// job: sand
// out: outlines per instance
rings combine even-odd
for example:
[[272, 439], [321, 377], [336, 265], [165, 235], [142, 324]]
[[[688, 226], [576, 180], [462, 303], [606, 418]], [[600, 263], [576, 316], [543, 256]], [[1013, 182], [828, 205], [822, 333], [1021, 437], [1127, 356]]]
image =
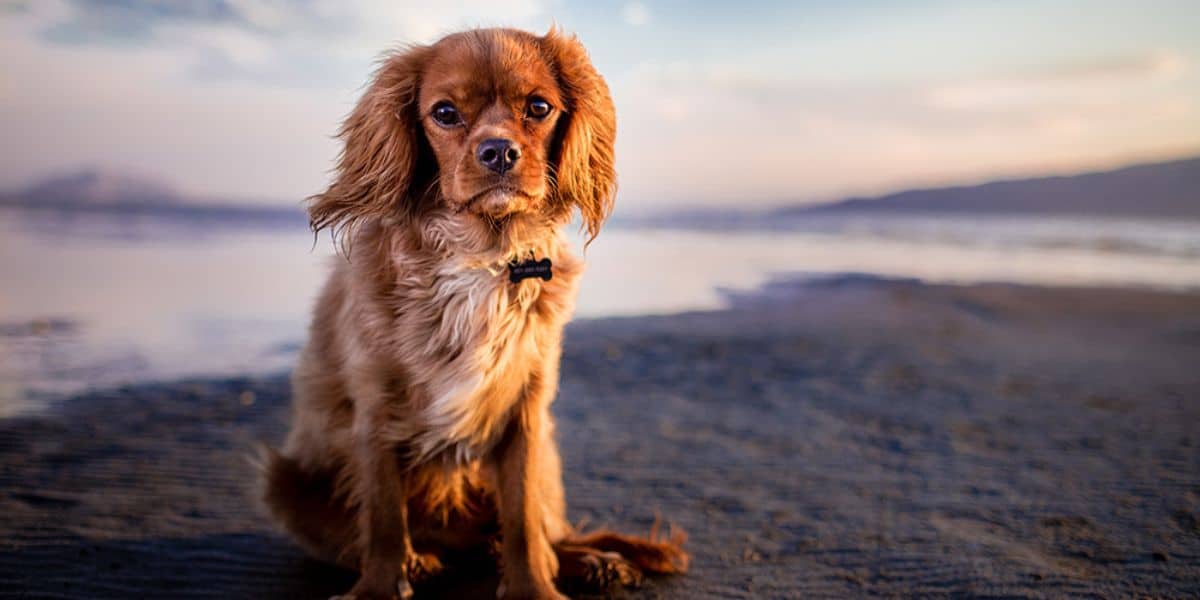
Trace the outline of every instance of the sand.
[[[960, 287], [849, 277], [813, 283], [775, 285], [757, 295], [736, 297], [730, 311], [578, 322], [568, 328], [559, 401], [556, 405], [571, 518], [631, 530], [646, 530], [657, 514], [689, 531], [694, 570], [686, 576], [650, 581], [631, 598], [762, 598], [886, 596], [1200, 596], [1200, 294], [983, 285]], [[323, 598], [348, 588], [354, 575], [315, 563], [275, 530], [257, 506], [248, 456], [257, 441], [278, 442], [286, 427], [288, 393], [287, 375], [145, 384], [66, 398], [39, 414], [0, 419], [0, 597], [148, 597]], [[464, 574], [420, 590], [424, 597], [492, 597], [489, 578]]]

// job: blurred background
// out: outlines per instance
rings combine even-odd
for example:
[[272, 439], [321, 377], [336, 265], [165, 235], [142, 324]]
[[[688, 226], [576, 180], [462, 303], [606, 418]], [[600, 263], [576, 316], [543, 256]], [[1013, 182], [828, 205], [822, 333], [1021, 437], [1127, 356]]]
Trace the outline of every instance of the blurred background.
[[612, 222], [586, 255], [589, 266], [579, 301], [579, 317], [673, 313], [727, 307], [733, 293], [752, 291], [778, 276], [817, 278], [849, 273], [937, 282], [1193, 289], [1200, 284], [1200, 8], [1189, 0], [1009, 2], [767, 2], [745, 3], [519, 1], [453, 2], [206, 0], [4, 0], [0, 2], [0, 191], [0, 415], [30, 410], [41, 394], [178, 376], [286, 371], [304, 338], [307, 315], [331, 257], [332, 244], [307, 233], [303, 198], [323, 190], [339, 146], [332, 135], [359, 95], [381, 51], [471, 26], [509, 25], [541, 32], [554, 23], [578, 34], [610, 84], [618, 108], [620, 193]]
[[[912, 0], [721, 2], [534, 0], [190, 0], [0, 0], [0, 596], [326, 598], [350, 588], [355, 575], [314, 563], [261, 514], [248, 454], [260, 443], [279, 444], [288, 425], [290, 370], [305, 339], [308, 315], [333, 257], [333, 243], [308, 231], [303, 198], [323, 191], [339, 147], [333, 136], [385, 50], [474, 26], [508, 25], [543, 32], [554, 23], [578, 34], [609, 83], [618, 109], [620, 187], [615, 214], [589, 249], [576, 318], [567, 328], [555, 413], [571, 520], [646, 532], [660, 516], [690, 532], [691, 574], [645, 583], [660, 598], [1037, 597], [1200, 597], [1200, 111], [1200, 3], [1193, 0]], [[418, 597], [494, 597], [496, 568], [487, 565], [482, 582], [455, 576], [418, 590]]]

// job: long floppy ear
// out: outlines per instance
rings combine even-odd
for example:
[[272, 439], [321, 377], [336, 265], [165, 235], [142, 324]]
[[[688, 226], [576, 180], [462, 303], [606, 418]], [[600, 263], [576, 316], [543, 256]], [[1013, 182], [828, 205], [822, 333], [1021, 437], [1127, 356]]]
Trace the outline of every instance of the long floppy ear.
[[552, 28], [541, 40], [546, 54], [555, 70], [566, 104], [558, 125], [558, 144], [555, 156], [556, 187], [560, 201], [578, 206], [590, 241], [596, 237], [601, 226], [611, 212], [617, 187], [614, 152], [616, 129], [615, 109], [606, 83], [593, 66], [584, 47], [575, 36], [567, 36]]
[[337, 133], [344, 145], [339, 156], [334, 180], [325, 192], [309, 198], [310, 225], [315, 233], [328, 227], [346, 250], [352, 230], [365, 220], [382, 216], [410, 214], [419, 200], [412, 192], [417, 179], [423, 138], [417, 104], [422, 67], [431, 49], [425, 46], [414, 46], [386, 56], [379, 65], [372, 82]]

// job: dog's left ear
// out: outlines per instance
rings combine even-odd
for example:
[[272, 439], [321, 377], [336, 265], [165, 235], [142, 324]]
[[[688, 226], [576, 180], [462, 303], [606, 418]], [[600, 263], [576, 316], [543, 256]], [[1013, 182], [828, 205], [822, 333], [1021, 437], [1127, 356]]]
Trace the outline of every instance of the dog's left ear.
[[566, 105], [558, 126], [555, 160], [557, 192], [560, 201], [578, 206], [590, 241], [596, 237], [602, 224], [611, 212], [616, 191], [616, 179], [614, 149], [616, 130], [615, 109], [606, 83], [593, 66], [584, 47], [575, 36], [567, 36], [552, 28], [541, 40], [545, 54], [555, 71]]

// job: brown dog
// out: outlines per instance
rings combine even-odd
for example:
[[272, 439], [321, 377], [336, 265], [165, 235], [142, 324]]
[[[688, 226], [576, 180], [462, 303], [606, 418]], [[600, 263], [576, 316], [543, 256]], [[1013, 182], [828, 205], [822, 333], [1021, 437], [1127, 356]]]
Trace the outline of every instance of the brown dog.
[[[502, 571], [500, 593], [504, 598], [562, 598], [554, 583], [577, 579], [603, 584], [636, 582], [642, 572], [684, 572], [688, 561], [680, 539], [635, 538], [607, 532], [578, 533], [568, 524], [550, 404], [555, 397], [562, 330], [570, 315], [582, 264], [571, 254], [561, 230], [577, 208], [592, 239], [610, 211], [615, 191], [614, 159], [615, 113], [607, 88], [580, 43], [553, 30], [541, 37], [515, 30], [485, 29], [453, 34], [432, 45], [411, 47], [388, 57], [339, 133], [345, 145], [333, 183], [309, 205], [312, 228], [333, 230], [344, 251], [318, 301], [308, 341], [293, 377], [294, 411], [291, 431], [281, 452], [269, 454], [265, 468], [265, 499], [274, 514], [313, 555], [360, 571], [350, 595], [359, 598], [410, 597], [410, 579], [438, 571], [443, 559], [462, 550], [498, 547]], [[550, 259], [552, 278], [509, 279], [516, 263]]]

